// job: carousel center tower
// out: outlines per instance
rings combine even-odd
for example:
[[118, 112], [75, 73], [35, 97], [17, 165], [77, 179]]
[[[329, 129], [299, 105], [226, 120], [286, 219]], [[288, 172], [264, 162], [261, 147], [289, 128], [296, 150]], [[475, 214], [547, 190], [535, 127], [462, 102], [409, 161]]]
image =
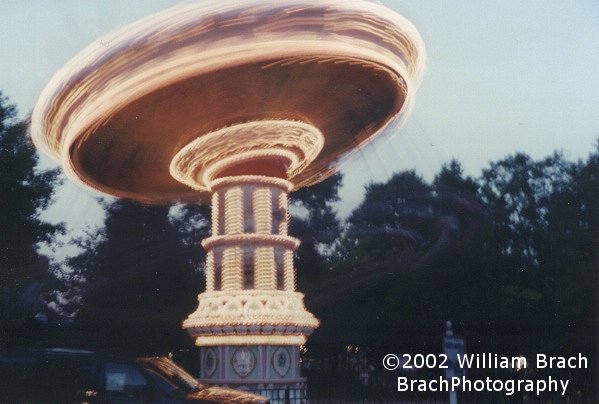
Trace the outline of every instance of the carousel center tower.
[[[201, 243], [207, 251], [206, 272], [206, 291], [199, 296], [199, 307], [183, 324], [199, 346], [242, 345], [263, 345], [268, 344], [298, 346], [306, 343], [306, 338], [318, 325], [318, 321], [304, 308], [303, 295], [295, 291], [295, 271], [293, 267], [293, 255], [300, 241], [288, 235], [288, 193], [294, 188], [287, 175], [308, 165], [322, 148], [324, 138], [317, 128], [301, 122], [281, 120], [249, 122], [230, 126], [200, 137], [183, 148], [173, 159], [170, 169], [172, 176], [193, 188], [208, 188], [212, 194], [212, 235]], [[221, 149], [216, 153], [209, 147], [217, 139]]]

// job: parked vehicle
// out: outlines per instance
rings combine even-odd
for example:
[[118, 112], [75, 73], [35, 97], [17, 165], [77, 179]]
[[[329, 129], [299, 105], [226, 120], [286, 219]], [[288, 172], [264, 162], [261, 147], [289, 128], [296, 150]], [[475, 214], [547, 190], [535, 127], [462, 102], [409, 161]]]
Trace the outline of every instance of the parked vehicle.
[[192, 376], [170, 359], [165, 357], [149, 357], [126, 359], [113, 356], [98, 355], [90, 351], [66, 349], [46, 349], [42, 350], [5, 354], [0, 354], [0, 403], [9, 402], [45, 403], [49, 402], [66, 403], [206, 403], [269, 403], [268, 399], [262, 396], [236, 390], [201, 384]]

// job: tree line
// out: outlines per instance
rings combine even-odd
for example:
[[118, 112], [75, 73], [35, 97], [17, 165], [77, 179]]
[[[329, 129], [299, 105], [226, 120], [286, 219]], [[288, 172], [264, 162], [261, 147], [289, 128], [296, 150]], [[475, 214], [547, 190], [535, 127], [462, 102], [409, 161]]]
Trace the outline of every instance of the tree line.
[[[596, 350], [599, 148], [595, 148], [585, 160], [569, 161], [560, 152], [538, 160], [519, 152], [489, 164], [476, 179], [465, 175], [458, 160], [445, 164], [431, 181], [426, 181], [414, 171], [396, 172], [387, 182], [367, 184], [362, 203], [342, 222], [334, 210], [342, 180], [339, 174], [319, 184], [291, 194], [296, 213], [289, 232], [303, 241], [296, 255], [299, 289], [306, 294], [306, 305], [321, 321], [321, 326], [311, 338], [307, 348], [311, 356], [324, 357], [352, 345], [373, 352], [438, 352], [446, 320], [453, 320], [455, 331], [467, 337], [468, 351], [526, 355], [538, 352], [563, 355], [585, 352], [595, 364]], [[198, 242], [209, 234], [209, 207], [197, 205], [146, 206], [125, 200], [103, 201], [105, 225], [71, 241], [83, 252], [56, 264], [40, 252], [40, 244], [52, 242], [66, 227], [47, 223], [40, 216], [53, 200], [61, 181], [58, 170], [40, 170], [36, 152], [27, 135], [27, 121], [17, 121], [15, 108], [0, 94], [0, 350], [25, 346], [56, 345], [161, 352], [192, 348], [192, 341], [180, 328], [181, 321], [197, 307], [197, 295], [203, 286], [203, 252]]]

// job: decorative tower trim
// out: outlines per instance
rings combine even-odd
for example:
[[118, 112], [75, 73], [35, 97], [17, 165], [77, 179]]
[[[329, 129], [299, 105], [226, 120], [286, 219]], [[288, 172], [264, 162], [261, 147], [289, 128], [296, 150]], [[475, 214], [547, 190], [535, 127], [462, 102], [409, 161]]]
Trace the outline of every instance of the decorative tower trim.
[[[260, 346], [264, 345], [297, 346], [303, 344], [320, 322], [304, 307], [303, 294], [296, 292], [296, 278], [293, 263], [294, 251], [299, 247], [299, 240], [288, 235], [289, 205], [288, 193], [294, 188], [289, 178], [299, 173], [317, 156], [324, 143], [322, 135], [316, 128], [305, 122], [286, 121], [260, 121], [237, 124], [200, 137], [181, 149], [171, 163], [171, 175], [196, 189], [206, 188], [212, 192], [212, 235], [204, 240], [201, 245], [207, 250], [206, 269], [206, 291], [198, 296], [199, 306], [183, 323], [183, 327], [195, 338], [197, 346]], [[220, 151], [213, 150], [216, 143]]]

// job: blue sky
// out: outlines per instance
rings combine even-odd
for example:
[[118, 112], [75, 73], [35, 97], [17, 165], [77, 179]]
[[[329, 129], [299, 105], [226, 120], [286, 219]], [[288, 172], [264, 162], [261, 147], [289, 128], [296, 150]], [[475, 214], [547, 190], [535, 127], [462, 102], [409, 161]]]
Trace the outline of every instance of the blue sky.
[[[429, 180], [453, 156], [462, 162], [467, 173], [476, 177], [489, 162], [520, 150], [540, 159], [555, 150], [561, 150], [570, 159], [586, 158], [599, 136], [599, 2], [595, 0], [505, 0], [501, 1], [461, 0], [447, 1], [399, 0], [381, 2], [411, 20], [423, 36], [427, 49], [427, 66], [412, 114], [398, 134], [393, 134], [377, 141], [352, 158], [344, 168], [344, 185], [339, 211], [344, 217], [361, 201], [364, 183], [384, 180], [400, 169], [414, 169]], [[3, 22], [0, 26], [0, 88], [20, 110], [22, 117], [29, 113], [42, 89], [56, 71], [79, 51], [102, 35], [133, 21], [181, 2], [169, 0], [59, 0], [1, 0], [0, 6]], [[93, 194], [67, 184], [60, 193], [59, 201], [48, 214], [52, 221], [67, 221], [74, 230], [89, 223], [97, 223], [101, 215]], [[53, 165], [48, 159], [43, 159], [46, 166]]]

